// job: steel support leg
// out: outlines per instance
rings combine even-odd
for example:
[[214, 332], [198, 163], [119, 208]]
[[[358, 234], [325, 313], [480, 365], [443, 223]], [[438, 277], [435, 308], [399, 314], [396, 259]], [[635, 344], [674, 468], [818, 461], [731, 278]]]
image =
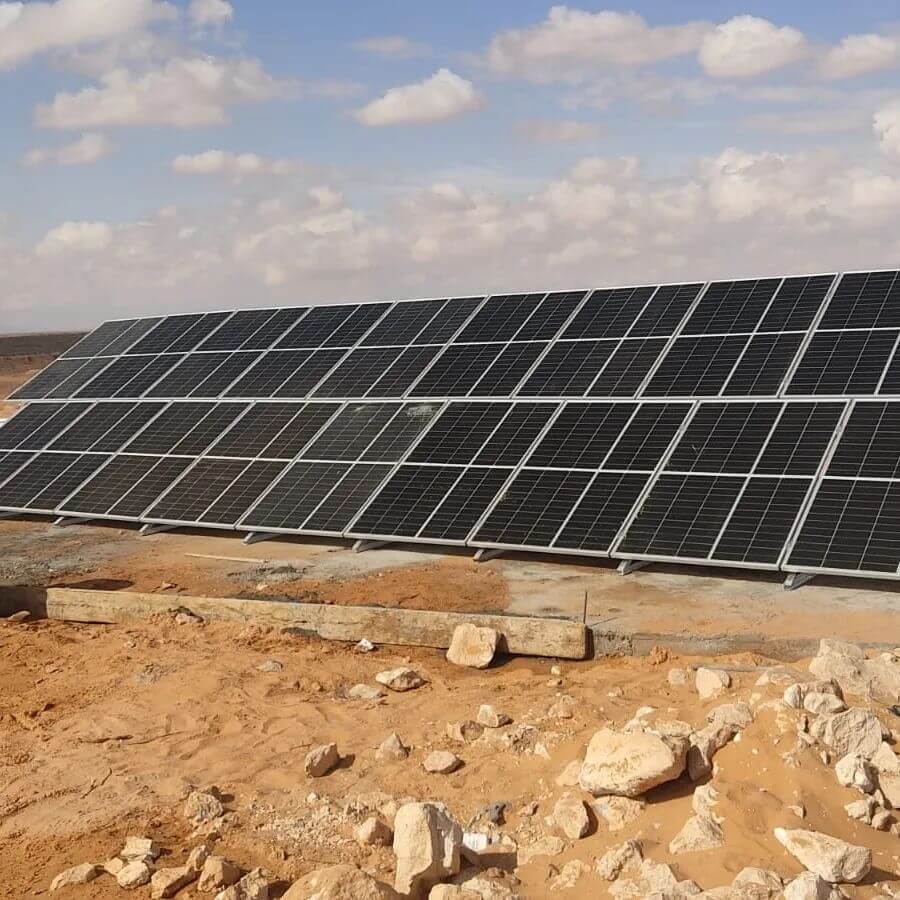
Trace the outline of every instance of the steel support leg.
[[788, 574], [783, 584], [783, 589], [787, 591], [793, 590], [798, 588], [812, 580], [815, 576], [811, 573], [805, 573], [793, 572]]
[[359, 553], [383, 547], [389, 545], [392, 541], [384, 540], [356, 540], [352, 547], [353, 551]]
[[497, 548], [482, 548], [477, 550], [473, 558], [475, 562], [485, 562], [500, 556], [504, 553], [504, 550]]
[[618, 574], [623, 576], [628, 575], [649, 565], [651, 561], [645, 560], [622, 560], [617, 569]]
[[243, 539], [243, 544], [250, 545], [264, 541], [273, 538], [272, 534], [267, 533], [249, 532]]
[[158, 533], [173, 530], [179, 526], [164, 524], [145, 524], [140, 528], [139, 533], [142, 536], [147, 536]]
[[92, 520], [86, 517], [68, 517], [60, 516], [52, 523], [54, 527], [61, 527], [59, 528], [80, 524], [84, 524]]

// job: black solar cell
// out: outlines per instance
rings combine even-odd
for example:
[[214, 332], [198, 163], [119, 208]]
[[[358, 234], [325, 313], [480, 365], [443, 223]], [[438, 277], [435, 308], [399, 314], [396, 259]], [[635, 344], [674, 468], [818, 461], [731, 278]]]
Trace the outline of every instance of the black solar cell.
[[471, 462], [494, 432], [512, 406], [508, 403], [459, 402], [448, 405], [409, 455], [409, 462], [467, 464]]
[[564, 331], [563, 337], [571, 339], [578, 338], [606, 338], [625, 337], [644, 309], [656, 290], [655, 286], [611, 289], [593, 291]]
[[586, 392], [616, 348], [619, 342], [608, 340], [590, 340], [586, 341], [559, 341], [553, 344], [548, 352], [517, 392], [519, 396], [580, 396]]
[[790, 395], [822, 395], [873, 394], [877, 389], [897, 341], [898, 331], [850, 331], [846, 332], [816, 332], [804, 353], [786, 391]]

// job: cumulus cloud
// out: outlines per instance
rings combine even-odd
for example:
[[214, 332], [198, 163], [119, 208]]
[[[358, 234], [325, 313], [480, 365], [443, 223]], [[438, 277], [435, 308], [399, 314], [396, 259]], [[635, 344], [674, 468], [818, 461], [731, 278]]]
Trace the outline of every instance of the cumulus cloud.
[[96, 253], [109, 247], [113, 239], [113, 229], [107, 222], [69, 221], [49, 230], [37, 247], [35, 252], [39, 256], [48, 256], [67, 253]]
[[91, 164], [115, 151], [116, 147], [105, 135], [97, 133], [86, 133], [72, 143], [57, 147], [41, 147], [30, 150], [23, 158], [23, 164], [29, 167], [51, 164], [66, 166]]
[[35, 123], [40, 127], [62, 129], [98, 128], [117, 126], [164, 125], [186, 128], [222, 124], [228, 120], [228, 108], [234, 105], [264, 101], [282, 94], [285, 87], [267, 73], [259, 61], [252, 59], [221, 59], [212, 57], [174, 58], [160, 67], [139, 74], [121, 67], [102, 75], [100, 86], [86, 88], [74, 93], [58, 93], [50, 103], [39, 105], [35, 112]]
[[429, 46], [423, 43], [417, 42], [400, 35], [371, 36], [355, 42], [353, 46], [357, 49], [378, 56], [389, 58], [405, 59], [425, 56], [429, 55], [431, 51]]
[[605, 134], [605, 128], [594, 123], [570, 120], [532, 119], [520, 123], [518, 129], [526, 138], [541, 143], [576, 142], [595, 139]]
[[805, 36], [798, 30], [787, 26], [779, 27], [765, 19], [749, 15], [741, 15], [717, 26], [705, 36], [700, 47], [699, 61], [708, 75], [719, 78], [745, 78], [757, 76], [775, 70], [804, 58], [810, 52]]
[[875, 113], [873, 125], [875, 133], [884, 154], [900, 161], [900, 99], [884, 106]]
[[172, 171], [184, 175], [222, 175], [236, 177], [259, 175], [285, 175], [295, 173], [301, 169], [301, 164], [295, 160], [280, 158], [271, 158], [252, 153], [236, 153], [220, 150], [210, 150], [198, 154], [177, 156], [172, 162]]
[[531, 27], [504, 31], [493, 38], [485, 55], [486, 64], [496, 73], [523, 77], [537, 82], [576, 78], [587, 72], [620, 67], [643, 66], [691, 53], [698, 49], [704, 36], [711, 27], [709, 23], [698, 21], [678, 25], [651, 27], [639, 14], [610, 11], [590, 12], [563, 6], [553, 6], [544, 21]]
[[486, 101], [471, 82], [443, 67], [433, 75], [419, 83], [392, 88], [379, 98], [354, 112], [355, 119], [366, 126], [378, 126], [434, 122], [446, 120], [483, 107]]
[[173, 5], [162, 0], [56, 0], [56, 2], [0, 2], [0, 68], [13, 68], [44, 52], [94, 44], [114, 39], [140, 30], [158, 20], [175, 18], [178, 12]]
[[221, 25], [233, 18], [234, 11], [232, 5], [226, 0], [191, 0], [188, 10], [188, 14], [193, 22], [200, 26]]
[[831, 79], [851, 78], [860, 75], [897, 67], [900, 63], [900, 40], [877, 34], [848, 35], [836, 46], [829, 49], [820, 61], [819, 70], [824, 77]]

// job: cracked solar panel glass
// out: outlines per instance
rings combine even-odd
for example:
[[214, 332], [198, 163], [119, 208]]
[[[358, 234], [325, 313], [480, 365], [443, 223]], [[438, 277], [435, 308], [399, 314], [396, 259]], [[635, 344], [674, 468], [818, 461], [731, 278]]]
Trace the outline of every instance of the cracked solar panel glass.
[[820, 485], [788, 559], [788, 564], [796, 566], [890, 573], [895, 573], [900, 565], [900, 482], [862, 480], [854, 481], [825, 478]]
[[126, 351], [128, 355], [141, 354], [156, 354], [164, 352], [183, 334], [202, 319], [200, 313], [190, 315], [173, 315], [159, 321], [155, 327]]
[[259, 359], [261, 352], [236, 352], [231, 354], [196, 387], [190, 393], [190, 397], [202, 397], [211, 398], [218, 397], [252, 365]]
[[128, 417], [135, 407], [134, 403], [98, 402], [83, 414], [79, 420], [48, 445], [49, 449], [71, 451], [87, 451], [119, 422]]
[[245, 404], [233, 403], [220, 403], [215, 405], [207, 404], [207, 413], [190, 432], [174, 445], [171, 452], [175, 455], [198, 455], [204, 452], [214, 440], [248, 408]]
[[504, 348], [470, 392], [470, 396], [501, 396], [511, 394], [547, 346], [547, 343], [525, 343], [523, 344], [511, 344]]
[[450, 345], [435, 361], [410, 392], [410, 396], [464, 396], [471, 390], [488, 368], [497, 358], [503, 350], [503, 344]]
[[300, 365], [275, 392], [274, 396], [279, 397], [301, 398], [310, 394], [316, 386], [342, 358], [346, 351], [341, 349], [314, 351], [305, 362]]
[[171, 452], [172, 448], [187, 435], [212, 408], [211, 404], [199, 402], [172, 403], [160, 414], [152, 424], [122, 448], [129, 453], [164, 454]]
[[[184, 359], [183, 355], [167, 355], [154, 356], [136, 376], [125, 382], [120, 382], [120, 386], [111, 393], [116, 397], [140, 397], [160, 379]], [[105, 378], [110, 370], [106, 370], [91, 383], [96, 383], [99, 378]], [[123, 357], [118, 361], [124, 361], [131, 358]]]
[[75, 514], [104, 514], [126, 494], [134, 488], [139, 481], [159, 463], [159, 457], [121, 455], [110, 458], [108, 463], [97, 472], [62, 503], [59, 510]]
[[302, 409], [301, 405], [290, 403], [268, 403], [262, 402], [250, 406], [245, 415], [238, 421], [209, 448], [208, 453], [214, 456], [237, 457], [253, 457], [260, 456], [268, 445], [277, 438]]
[[65, 454], [44, 453], [35, 455], [27, 465], [7, 480], [0, 488], [0, 508], [6, 509], [23, 508], [34, 508], [31, 501], [45, 490], [71, 466], [79, 460], [79, 454]]
[[391, 470], [392, 465], [366, 464], [358, 464], [353, 466], [345, 476], [321, 503], [304, 525], [306, 530], [341, 534], [345, 530], [366, 501], [379, 486]]
[[409, 455], [409, 462], [418, 462], [467, 464], [471, 462], [511, 408], [509, 403], [473, 403], [452, 403], [445, 409]]
[[771, 475], [814, 475], [831, 441], [844, 407], [844, 403], [802, 403], [792, 402], [785, 404], [784, 410], [769, 439], [755, 469], [756, 473]]
[[197, 349], [204, 351], [221, 351], [242, 349], [244, 343], [253, 337], [276, 313], [271, 309], [252, 309], [238, 311], [232, 315], [228, 322], [202, 339], [197, 345]]
[[789, 278], [784, 281], [768, 311], [759, 324], [759, 331], [780, 331], [805, 330], [811, 325], [835, 279], [835, 274]]
[[286, 462], [256, 461], [249, 464], [208, 509], [199, 516], [199, 521], [209, 524], [224, 525], [235, 525], [257, 501], [287, 466]]
[[224, 393], [229, 397], [271, 397], [280, 386], [310, 358], [312, 351], [307, 350], [297, 351], [272, 351], [265, 353], [254, 366]]
[[557, 403], [516, 403], [490, 437], [474, 460], [475, 465], [514, 466], [520, 462], [557, 409]]
[[105, 370], [111, 362], [110, 358], [101, 357], [87, 360], [84, 366], [59, 385], [50, 389], [44, 396], [49, 399], [60, 399], [74, 396], [84, 386], [96, 376]]
[[152, 360], [158, 358], [153, 356], [141, 356], [139, 357], [121, 357], [110, 362], [109, 366], [78, 391], [75, 396], [83, 398], [103, 398], [113, 396], [117, 390], [137, 376], [148, 364]]
[[617, 346], [617, 341], [558, 341], [551, 346], [550, 350], [537, 366], [517, 393], [521, 396], [548, 396], [581, 395], [588, 389]]
[[656, 337], [669, 336], [675, 333], [702, 289], [704, 285], [697, 283], [689, 284], [667, 285], [660, 286], [629, 332], [629, 337]]
[[448, 300], [440, 311], [423, 329], [413, 343], [417, 344], [438, 343], [449, 341], [480, 305], [484, 297], [475, 298], [452, 298]]
[[855, 406], [848, 420], [827, 470], [827, 475], [866, 478], [897, 478], [900, 473], [900, 403], [881, 403], [859, 402]]
[[21, 440], [16, 449], [25, 450], [36, 450], [41, 449], [74, 423], [90, 406], [86, 403], [67, 403], [43, 424], [37, 427]]
[[611, 545], [646, 485], [651, 475], [643, 473], [622, 473], [600, 472], [595, 478], [552, 545], [557, 548], [599, 553], [607, 553]]
[[384, 462], [397, 461], [409, 448], [418, 436], [429, 424], [440, 409], [440, 404], [415, 404], [409, 403], [400, 408], [374, 441], [360, 457], [368, 462]]
[[[0, 427], [0, 450], [12, 450], [50, 422], [63, 408], [63, 404], [57, 403], [47, 403], [45, 404], [33, 404], [26, 406]], [[44, 444], [52, 440], [53, 434], [44, 441]], [[69, 423], [65, 422], [62, 427]]]
[[533, 469], [522, 469], [504, 491], [499, 501], [479, 528], [475, 536], [476, 541], [504, 545], [549, 547], [559, 529], [594, 475], [587, 472], [544, 471]]
[[516, 333], [514, 339], [518, 341], [535, 340], [548, 340], [556, 336], [559, 330], [575, 310], [586, 295], [587, 291], [559, 292], [547, 295], [534, 313], [520, 328]]
[[97, 454], [83, 454], [42, 491], [31, 500], [30, 505], [35, 509], [51, 511], [57, 507], [88, 478], [109, 459], [109, 455]]
[[511, 473], [511, 469], [469, 467], [441, 502], [418, 534], [421, 538], [445, 541], [464, 541], [486, 510]]
[[656, 289], [654, 286], [596, 290], [592, 293], [567, 327], [563, 335], [566, 338], [605, 338], [624, 337], [637, 319]]
[[278, 339], [305, 317], [310, 308], [304, 307], [283, 309], [279, 310], [256, 331], [252, 336], [245, 340], [241, 348], [246, 350], [255, 349], [267, 350], [273, 347]]
[[130, 347], [153, 329], [161, 320], [158, 316], [136, 320], [131, 327], [104, 347], [102, 353], [106, 356], [115, 356], [127, 352]]
[[399, 407], [398, 403], [353, 403], [346, 406], [303, 453], [302, 457], [308, 459], [337, 460], [356, 460], [376, 438], [396, 413]]
[[185, 473], [175, 486], [164, 496], [159, 499], [145, 514], [145, 518], [192, 522], [200, 520], [206, 510], [225, 491], [247, 466], [246, 460], [208, 459], [199, 459], [196, 465]]
[[[34, 457], [29, 453], [10, 452], [8, 453], [0, 454], [0, 486], [21, 467]], [[0, 502], [2, 502], [2, 494], [0, 494]]]
[[62, 358], [81, 357], [89, 357], [99, 355], [111, 341], [123, 335], [127, 330], [133, 326], [136, 320], [130, 318], [129, 320], [113, 321], [103, 323], [80, 340], [62, 354]]
[[659, 477], [644, 500], [636, 517], [615, 549], [615, 553], [678, 557], [705, 558], [709, 554], [744, 482], [744, 476], [669, 475], [665, 474]]
[[361, 342], [362, 346], [399, 345], [413, 343], [419, 334], [444, 305], [446, 301], [442, 300], [399, 302], [385, 316], [365, 337]]
[[632, 397], [637, 392], [650, 370], [665, 348], [667, 340], [659, 338], [646, 340], [624, 340], [615, 351], [588, 392], [588, 396]]
[[315, 348], [320, 346], [359, 308], [353, 304], [343, 306], [320, 306], [310, 308], [307, 314], [288, 331], [275, 346], [279, 349], [306, 348]]
[[293, 459], [316, 435], [340, 406], [336, 403], [310, 403], [303, 406], [291, 422], [259, 455], [266, 458]]
[[776, 395], [787, 372], [795, 359], [804, 337], [801, 333], [755, 335], [750, 341], [722, 392], [726, 395]]
[[670, 445], [690, 410], [690, 404], [666, 404], [642, 403], [605, 461], [605, 469], [620, 469], [651, 470], [657, 466]]
[[387, 481], [352, 527], [352, 533], [415, 537], [428, 518], [463, 473], [463, 468], [453, 467], [402, 465]]
[[600, 467], [635, 411], [636, 404], [570, 403], [566, 404], [528, 459], [528, 466], [571, 469], [580, 468], [595, 469]]
[[376, 380], [365, 396], [374, 397], [394, 397], [403, 396], [419, 376], [443, 348], [437, 346], [407, 347], [395, 362]]
[[360, 397], [398, 360], [403, 348], [397, 347], [379, 347], [377, 348], [361, 348], [351, 351], [315, 390], [315, 396], [334, 397]]
[[712, 555], [712, 559], [771, 565], [777, 564], [810, 487], [811, 479], [765, 478], [751, 478], [737, 503]]
[[204, 315], [173, 342], [168, 348], [168, 352], [187, 352], [192, 351], [230, 317], [231, 313], [227, 312], [215, 312]]
[[522, 325], [539, 306], [543, 294], [491, 295], [479, 310], [466, 325], [453, 341], [466, 343], [505, 342], [511, 340]]
[[849, 394], [870, 394], [875, 392], [896, 343], [898, 331], [854, 331], [850, 332], [818, 332], [814, 334], [786, 390], [788, 395]]
[[349, 470], [347, 463], [314, 463], [296, 462], [240, 523], [242, 527], [250, 528], [296, 530], [301, 529], [305, 522]]
[[721, 391], [748, 340], [747, 336], [715, 336], [677, 338], [662, 360], [644, 391], [643, 396], [715, 396]]
[[39, 399], [44, 397], [53, 389], [58, 387], [73, 375], [86, 366], [93, 360], [77, 359], [59, 359], [38, 374], [27, 383], [10, 395], [10, 399]]
[[372, 303], [360, 305], [324, 342], [324, 346], [335, 347], [349, 347], [355, 345], [380, 319], [390, 307], [391, 303]]
[[187, 397], [200, 385], [221, 365], [228, 359], [229, 354], [223, 353], [202, 353], [188, 355], [174, 368], [151, 388], [146, 393], [148, 397]]
[[[130, 473], [126, 464], [109, 474], [110, 486], [117, 485], [121, 486], [121, 499], [115, 498], [107, 514], [111, 516], [134, 519], [140, 517], [149, 506], [161, 496], [192, 463], [192, 459], [185, 457], [156, 457], [157, 462], [149, 471], [142, 465]], [[97, 491], [104, 482], [108, 467], [97, 475]], [[117, 457], [118, 460], [142, 459], [146, 457]], [[75, 503], [73, 498], [67, 505]]]
[[900, 326], [900, 271], [852, 273], [844, 275], [834, 293], [818, 326], [823, 329], [894, 327]]
[[752, 332], [766, 313], [780, 283], [780, 279], [770, 279], [714, 282], [710, 285], [684, 326], [683, 334], [713, 334], [729, 332]]
[[700, 405], [674, 449], [666, 465], [668, 471], [739, 473], [751, 473], [755, 462], [781, 410], [780, 403], [705, 403]]

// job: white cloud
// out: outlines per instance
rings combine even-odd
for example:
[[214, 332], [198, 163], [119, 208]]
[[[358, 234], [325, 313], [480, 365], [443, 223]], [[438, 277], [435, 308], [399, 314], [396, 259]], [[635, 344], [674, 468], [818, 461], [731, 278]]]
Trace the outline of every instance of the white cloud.
[[595, 139], [605, 135], [605, 128], [597, 124], [573, 120], [530, 119], [519, 124], [518, 129], [524, 136], [533, 141], [546, 143], [565, 142], [575, 142]]
[[864, 130], [871, 114], [863, 107], [855, 108], [842, 108], [828, 107], [819, 109], [810, 109], [756, 114], [743, 120], [743, 124], [750, 129], [788, 135], [808, 135], [859, 132]]
[[373, 126], [434, 122], [446, 120], [483, 107], [486, 101], [471, 82], [443, 67], [432, 76], [419, 83], [392, 88], [379, 98], [353, 113], [355, 118], [364, 125]]
[[226, 0], [191, 0], [188, 10], [188, 14], [193, 22], [200, 26], [221, 25], [233, 18], [234, 11], [232, 5]]
[[717, 26], [703, 38], [698, 59], [709, 76], [721, 78], [743, 78], [756, 76], [772, 71], [808, 56], [809, 48], [803, 33], [791, 27], [778, 27], [768, 20], [743, 14]]
[[885, 155], [900, 160], [900, 101], [895, 101], [884, 106], [875, 113], [873, 125], [875, 133], [879, 141], [882, 150]]
[[485, 57], [487, 65], [496, 73], [522, 77], [538, 82], [576, 78], [588, 71], [601, 71], [619, 67], [643, 66], [695, 52], [711, 25], [705, 22], [690, 22], [680, 25], [652, 27], [638, 14], [611, 11], [589, 12], [560, 5], [552, 7], [544, 21], [532, 27], [508, 30], [495, 36], [490, 43]]
[[236, 153], [220, 150], [211, 150], [192, 155], [180, 155], [172, 161], [173, 172], [184, 175], [222, 175], [236, 177], [259, 175], [285, 175], [295, 173], [301, 169], [301, 164], [297, 160], [270, 158], [253, 153]]
[[158, 20], [175, 18], [178, 12], [172, 4], [158, 0], [56, 0], [56, 2], [0, 2], [0, 68], [12, 68], [43, 52], [91, 45], [118, 38], [138, 31]]
[[375, 36], [356, 41], [353, 46], [358, 49], [381, 57], [405, 59], [426, 56], [431, 52], [429, 46], [399, 35], [388, 35], [386, 36]]
[[46, 256], [67, 253], [96, 253], [109, 247], [113, 239], [113, 229], [107, 222], [68, 221], [50, 230], [36, 248], [37, 256]]
[[116, 147], [105, 135], [97, 133], [87, 133], [72, 143], [59, 147], [51, 148], [43, 147], [31, 149], [23, 159], [23, 164], [30, 167], [48, 164], [53, 164], [66, 166], [90, 164], [114, 152]]
[[868, 73], [897, 67], [900, 63], [900, 40], [877, 34], [848, 35], [836, 46], [829, 49], [820, 62], [819, 68], [822, 75], [830, 79], [849, 78]]
[[40, 104], [35, 111], [35, 122], [39, 127], [64, 129], [93, 128], [141, 125], [165, 125], [185, 128], [221, 124], [227, 121], [227, 109], [232, 105], [264, 101], [282, 94], [285, 87], [266, 72], [257, 59], [174, 58], [161, 67], [139, 74], [123, 68], [112, 70], [101, 77], [101, 87], [87, 87], [75, 93], [60, 93], [48, 104]]

